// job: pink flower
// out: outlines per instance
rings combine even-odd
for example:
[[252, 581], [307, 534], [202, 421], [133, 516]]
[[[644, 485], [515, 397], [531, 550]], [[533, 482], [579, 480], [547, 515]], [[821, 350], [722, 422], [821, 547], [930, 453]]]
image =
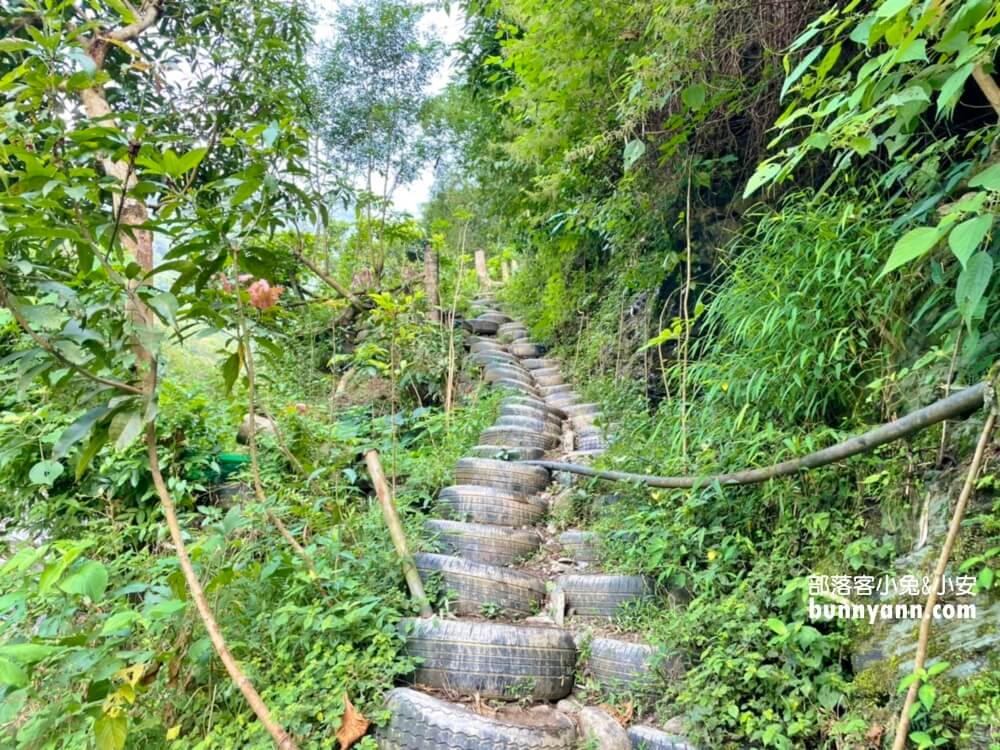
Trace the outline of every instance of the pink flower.
[[298, 414], [303, 416], [307, 414], [309, 410], [309, 408], [307, 404], [299, 402], [295, 404], [295, 409], [297, 410]]
[[266, 279], [258, 279], [249, 286], [247, 290], [249, 295], [251, 304], [261, 310], [265, 310], [274, 306], [284, 290], [284, 287], [277, 285], [272, 287]]

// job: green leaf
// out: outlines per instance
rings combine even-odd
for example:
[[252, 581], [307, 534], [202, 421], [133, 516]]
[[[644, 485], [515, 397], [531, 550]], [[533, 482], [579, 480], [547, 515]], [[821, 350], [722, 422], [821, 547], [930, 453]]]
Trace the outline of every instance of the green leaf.
[[954, 227], [948, 236], [949, 247], [964, 268], [972, 254], [979, 249], [992, 226], [993, 222], [993, 214], [984, 214], [966, 220]]
[[154, 605], [149, 609], [148, 616], [153, 619], [162, 619], [170, 616], [185, 609], [186, 605], [184, 601], [175, 599], [162, 601]]
[[928, 668], [928, 677], [933, 677], [944, 672], [950, 668], [950, 662], [942, 660], [942, 661], [937, 662]]
[[909, 734], [909, 739], [917, 745], [918, 749], [922, 750], [925, 748], [932, 747], [934, 743], [929, 734], [923, 731], [916, 731]]
[[942, 235], [937, 227], [920, 227], [909, 231], [900, 238], [895, 244], [889, 258], [878, 277], [882, 277], [912, 260], [922, 256], [931, 250], [936, 244]]
[[110, 408], [106, 405], [102, 405], [86, 412], [63, 431], [53, 449], [54, 458], [62, 458], [66, 456], [70, 448], [86, 436], [91, 430], [94, 424], [110, 412]]
[[116, 414], [112, 420], [109, 430], [109, 437], [115, 441], [115, 449], [119, 451], [127, 449], [138, 436], [142, 429], [142, 419], [139, 411], [124, 411]]
[[996, 192], [1000, 192], [1000, 163], [991, 166], [975, 175], [969, 182], [969, 187], [982, 187], [988, 190]]
[[770, 618], [765, 622], [769, 628], [778, 635], [782, 637], [787, 636], [788, 632], [787, 626], [780, 620], [776, 618]]
[[84, 449], [79, 453], [74, 474], [77, 482], [82, 478], [93, 459], [100, 450], [108, 441], [108, 431], [102, 428], [94, 432]]
[[197, 167], [204, 158], [208, 151], [207, 147], [202, 147], [189, 150], [184, 156], [179, 158], [177, 166], [181, 173], [185, 173]]
[[696, 83], [685, 88], [681, 95], [682, 100], [687, 107], [694, 111], [700, 110], [704, 105], [706, 98], [706, 92], [704, 86]]
[[263, 141], [266, 147], [270, 148], [274, 143], [280, 133], [279, 123], [275, 121], [272, 121], [262, 134]]
[[821, 45], [813, 49], [806, 57], [802, 59], [785, 80], [780, 93], [779, 100], [783, 100], [786, 94], [819, 56], [823, 51], [823, 46]]
[[646, 149], [646, 145], [642, 140], [634, 139], [625, 146], [623, 157], [624, 157], [624, 167], [627, 172], [645, 153]]
[[770, 182], [780, 173], [781, 169], [780, 164], [773, 162], [761, 162], [749, 180], [744, 190], [743, 197], [747, 198], [763, 185]]
[[887, 18], [895, 16], [901, 11], [911, 5], [911, 0], [885, 0], [874, 13], [877, 18]]
[[241, 365], [240, 350], [230, 355], [225, 361], [222, 366], [222, 370], [225, 392], [226, 396], [230, 394], [235, 383], [239, 376]]
[[18, 665], [7, 659], [0, 658], [0, 685], [11, 686], [15, 688], [25, 687], [29, 681], [27, 673]]
[[112, 716], [108, 714], [103, 714], [94, 722], [94, 730], [97, 750], [123, 750], [128, 733], [127, 717], [123, 714]]
[[925, 683], [918, 689], [918, 698], [920, 702], [924, 707], [926, 711], [930, 711], [934, 703], [936, 695], [936, 688], [931, 684]]
[[11, 38], [7, 39], [0, 39], [0, 52], [7, 52], [7, 53], [27, 50], [31, 49], [35, 46], [32, 42], [25, 40]]
[[958, 309], [971, 331], [971, 325], [983, 296], [988, 286], [993, 270], [993, 262], [991, 257], [985, 252], [980, 251], [971, 257], [959, 277], [956, 286], [956, 301]]
[[52, 460], [44, 460], [34, 464], [30, 470], [28, 477], [32, 484], [39, 485], [52, 486], [57, 478], [63, 473], [64, 468], [60, 462]]
[[59, 647], [46, 644], [30, 643], [14, 644], [0, 645], [0, 657], [8, 657], [22, 664], [31, 664], [42, 660], [56, 653], [61, 650]]
[[111, 616], [105, 621], [100, 633], [103, 636], [127, 630], [139, 617], [138, 613], [130, 610], [116, 613]]
[[164, 291], [156, 294], [148, 300], [149, 306], [154, 309], [164, 322], [170, 325], [174, 325], [176, 313], [179, 307], [179, 303], [176, 297], [169, 292]]
[[940, 90], [937, 104], [938, 114], [946, 113], [951, 111], [956, 103], [964, 87], [966, 81], [973, 70], [975, 65], [974, 63], [967, 63], [958, 69], [945, 81]]
[[260, 187], [263, 179], [259, 177], [251, 177], [244, 180], [240, 186], [235, 192], [231, 199], [230, 204], [233, 207], [237, 207], [251, 197]]
[[102, 598], [108, 584], [108, 574], [105, 566], [96, 561], [87, 561], [79, 568], [68, 576], [59, 586], [64, 592], [85, 596], [92, 602], [97, 602]]

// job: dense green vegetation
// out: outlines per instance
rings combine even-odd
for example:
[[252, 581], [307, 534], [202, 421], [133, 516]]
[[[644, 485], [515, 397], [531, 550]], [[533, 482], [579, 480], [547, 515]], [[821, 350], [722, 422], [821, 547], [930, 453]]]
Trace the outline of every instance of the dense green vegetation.
[[[0, 522], [18, 532], [0, 552], [0, 745], [21, 748], [265, 748], [273, 742], [214, 652], [190, 586], [193, 572], [232, 652], [277, 722], [303, 748], [333, 748], [351, 702], [372, 721], [383, 719], [382, 694], [408, 669], [396, 623], [413, 612], [361, 456], [378, 448], [414, 541], [430, 501], [493, 415], [495, 401], [460, 371], [454, 409], [448, 409], [454, 333], [430, 319], [421, 275], [424, 252], [440, 257], [440, 309], [465, 313], [477, 288], [472, 250], [521, 266], [501, 293], [603, 408], [614, 441], [597, 466], [657, 474], [703, 473], [763, 465], [809, 452], [988, 376], [1000, 353], [996, 221], [1000, 190], [994, 75], [1000, 8], [989, 0], [760, 3], [663, 1], [466, 0], [454, 80], [437, 96], [425, 88], [446, 53], [420, 24], [425, 8], [400, 0], [345, 2], [332, 17], [333, 40], [315, 43], [313, 11], [297, 0], [156, 2], [14, 0], [0, 14]], [[891, 745], [903, 673], [866, 668], [853, 659], [874, 634], [865, 624], [808, 620], [808, 575], [882, 575], [916, 546], [928, 498], [959, 483], [983, 418], [975, 417], [815, 472], [748, 487], [669, 491], [585, 481], [555, 523], [609, 531], [608, 568], [648, 574], [676, 596], [676, 607], [631, 611], [623, 624], [678, 653], [683, 670], [665, 694], [632, 709], [656, 722], [678, 715], [701, 747], [877, 748]], [[911, 720], [909, 747], [1000, 748], [1000, 666], [995, 648], [969, 679], [935, 670]], [[976, 577], [981, 612], [997, 602], [998, 510], [993, 446], [953, 566]], [[438, 181], [421, 217], [397, 211], [392, 197], [431, 163]], [[240, 446], [236, 428], [254, 411], [269, 418]], [[185, 571], [178, 538], [193, 562]]]

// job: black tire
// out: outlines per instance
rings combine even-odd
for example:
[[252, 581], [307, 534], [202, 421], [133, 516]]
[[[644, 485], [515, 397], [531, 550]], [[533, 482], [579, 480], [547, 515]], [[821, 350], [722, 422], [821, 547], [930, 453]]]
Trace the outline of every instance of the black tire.
[[512, 322], [512, 318], [504, 313], [492, 310], [490, 310], [480, 314], [478, 317], [481, 320], [485, 320], [495, 322], [499, 329], [499, 326]]
[[475, 445], [469, 452], [471, 457], [483, 458], [507, 461], [513, 461], [538, 460], [544, 457], [545, 451], [540, 448], [517, 446]]
[[480, 352], [470, 356], [469, 360], [473, 363], [484, 369], [497, 366], [508, 366], [516, 363], [516, 360], [509, 355], [499, 352]]
[[487, 459], [463, 458], [457, 462], [455, 473], [456, 483], [482, 485], [523, 495], [530, 495], [544, 490], [551, 481], [548, 471], [540, 467], [521, 465]]
[[548, 627], [530, 627], [484, 622], [409, 618], [401, 621], [400, 628], [406, 640], [406, 654], [418, 660], [413, 680], [418, 684], [455, 692], [467, 696], [513, 700], [530, 698], [535, 701], [552, 701], [565, 697], [573, 689], [577, 650], [570, 631]]
[[541, 382], [535, 381], [538, 385], [538, 389], [544, 397], [567, 393], [574, 393], [575, 391], [573, 384], [559, 383], [554, 384]]
[[484, 339], [478, 339], [471, 343], [469, 349], [471, 353], [501, 352], [507, 355], [506, 349], [501, 343], [494, 340]]
[[644, 576], [602, 574], [594, 575], [564, 575], [556, 578], [556, 587], [565, 593], [566, 612], [582, 616], [613, 617], [618, 614], [621, 606], [649, 598], [655, 593], [652, 580]]
[[484, 379], [488, 382], [495, 382], [503, 380], [513, 380], [530, 387], [534, 387], [534, 382], [530, 375], [525, 371], [515, 366], [511, 366], [502, 364], [491, 364], [485, 368], [483, 373]]
[[436, 519], [430, 519], [425, 522], [425, 528], [436, 536], [437, 545], [444, 554], [452, 555], [476, 562], [494, 565], [508, 565], [532, 556], [539, 548], [542, 541], [541, 537], [536, 531], [496, 525], [470, 523]]
[[663, 686], [667, 673], [663, 660], [654, 647], [645, 644], [625, 642], [608, 638], [594, 638], [589, 645], [589, 654], [585, 667], [586, 672], [598, 682], [603, 689], [615, 693], [628, 693], [648, 694]]
[[546, 404], [555, 409], [561, 409], [574, 404], [579, 403], [581, 397], [575, 392], [569, 391], [546, 396], [544, 398]]
[[626, 730], [634, 750], [696, 750], [695, 746], [691, 745], [686, 739], [680, 736], [667, 733], [655, 728], [641, 725], [633, 725]]
[[492, 335], [497, 332], [498, 322], [479, 317], [464, 321], [463, 325], [475, 334], [480, 335], [487, 334]]
[[515, 407], [519, 409], [526, 409], [531, 410], [540, 416], [561, 420], [545, 403], [541, 398], [526, 396], [511, 395], [504, 398], [500, 403], [501, 410], [507, 407]]
[[454, 613], [461, 615], [479, 615], [486, 608], [493, 608], [495, 613], [510, 617], [522, 617], [537, 613], [540, 609], [545, 596], [545, 582], [536, 576], [502, 567], [473, 562], [456, 557], [429, 553], [416, 553], [413, 557], [422, 579], [435, 574], [440, 574], [443, 585], [442, 590], [449, 595], [449, 603]]
[[595, 532], [570, 530], [559, 535], [558, 541], [566, 556], [578, 562], [594, 563], [601, 559], [601, 542], [600, 535]]
[[533, 525], [540, 522], [546, 511], [536, 503], [527, 502], [522, 494], [518, 494], [493, 487], [477, 485], [455, 485], [442, 489], [439, 493], [437, 500], [439, 510], [453, 519], [478, 523], [517, 527]]
[[537, 431], [558, 439], [562, 433], [561, 422], [535, 416], [518, 415], [505, 413], [502, 408], [500, 414], [493, 426], [498, 427], [517, 427]]
[[500, 419], [526, 419], [540, 423], [555, 434], [561, 437], [563, 430], [563, 421], [546, 410], [540, 410], [528, 406], [505, 404], [499, 407], [498, 424]]
[[581, 451], [598, 450], [607, 448], [608, 444], [601, 430], [595, 427], [587, 427], [576, 432], [575, 439], [575, 449]]
[[601, 413], [598, 405], [593, 403], [580, 403], [564, 407], [563, 410], [570, 419], [585, 416], [597, 416]]
[[557, 438], [541, 431], [507, 426], [494, 426], [483, 430], [480, 435], [480, 442], [484, 444], [493, 444], [541, 448], [545, 450], [551, 450], [557, 442]]
[[522, 358], [538, 358], [544, 351], [543, 347], [533, 343], [527, 343], [514, 341], [509, 347], [512, 354]]
[[567, 716], [547, 707], [530, 711], [524, 720], [479, 715], [462, 706], [449, 703], [411, 689], [398, 688], [389, 692], [387, 706], [391, 716], [387, 725], [379, 729], [377, 739], [379, 750], [572, 750], [577, 740], [575, 725]]
[[516, 380], [505, 378], [493, 382], [493, 386], [499, 388], [538, 398], [540, 398], [540, 394], [535, 387]]
[[555, 375], [541, 376], [533, 374], [534, 381], [540, 389], [545, 388], [549, 388], [566, 385], [565, 381], [562, 375]]
[[522, 361], [525, 367], [531, 370], [559, 367], [561, 363], [557, 358], [527, 358]]

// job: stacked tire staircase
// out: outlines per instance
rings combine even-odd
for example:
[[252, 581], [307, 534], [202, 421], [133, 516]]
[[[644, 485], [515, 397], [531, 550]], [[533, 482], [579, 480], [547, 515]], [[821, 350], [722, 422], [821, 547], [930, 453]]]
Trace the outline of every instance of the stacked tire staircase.
[[[426, 522], [437, 551], [418, 553], [413, 557], [425, 583], [435, 582], [445, 603], [435, 617], [401, 622], [407, 652], [417, 665], [409, 686], [393, 689], [386, 700], [390, 718], [378, 731], [377, 744], [384, 750], [572, 750], [577, 748], [694, 750], [681, 736], [649, 726], [624, 725], [596, 703], [654, 692], [669, 677], [666, 656], [647, 644], [580, 634], [577, 622], [610, 622], [622, 605], [657, 596], [651, 581], [643, 577], [587, 573], [598, 554], [599, 541], [590, 532], [572, 531], [560, 535], [561, 554], [575, 563], [573, 574], [551, 576], [530, 563], [546, 545], [544, 520], [548, 511], [551, 476], [547, 470], [515, 461], [555, 456], [584, 460], [605, 450], [604, 438], [596, 425], [598, 406], [585, 403], [562, 378], [557, 360], [545, 357], [541, 347], [529, 339], [526, 327], [498, 310], [491, 295], [476, 300], [483, 312], [467, 323], [471, 360], [482, 368], [484, 379], [505, 391], [497, 422], [482, 432], [479, 445], [456, 465], [454, 485], [440, 490], [434, 518]], [[573, 693], [580, 677], [600, 689], [600, 700]]]

